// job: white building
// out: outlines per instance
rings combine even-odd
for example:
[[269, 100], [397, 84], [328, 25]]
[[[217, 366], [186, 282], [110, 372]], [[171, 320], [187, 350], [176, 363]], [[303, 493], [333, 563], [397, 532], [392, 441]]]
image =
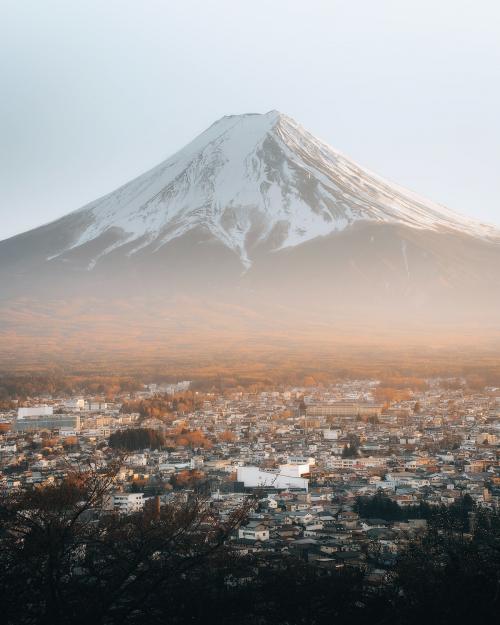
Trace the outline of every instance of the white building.
[[261, 541], [265, 541], [269, 540], [269, 530], [264, 524], [257, 521], [251, 521], [245, 526], [239, 528], [238, 533], [238, 537], [241, 539], [254, 540]]
[[66, 409], [71, 410], [84, 410], [85, 408], [85, 400], [82, 398], [79, 398], [75, 399], [70, 399], [64, 402], [64, 405]]
[[425, 478], [420, 477], [410, 473], [398, 473], [389, 473], [385, 476], [385, 480], [380, 484], [385, 488], [395, 489], [398, 487], [404, 487], [419, 488], [430, 485], [430, 480]]
[[297, 489], [308, 490], [308, 479], [299, 477], [296, 470], [291, 471], [292, 474], [287, 474], [281, 470], [291, 465], [282, 465], [278, 471], [266, 471], [254, 466], [243, 466], [237, 468], [237, 481], [242, 482], [245, 487], [268, 487], [278, 489]]
[[386, 466], [388, 458], [382, 457], [367, 457], [345, 458], [333, 456], [328, 461], [328, 466], [335, 469], [357, 469], [382, 467]]
[[144, 493], [115, 493], [110, 498], [107, 508], [122, 513], [127, 514], [140, 511], [144, 508]]
[[53, 415], [53, 406], [42, 405], [44, 406], [28, 407], [22, 407], [18, 408], [17, 418], [20, 419], [28, 418], [32, 417], [49, 416]]
[[342, 430], [337, 428], [335, 429], [327, 429], [323, 430], [323, 438], [326, 440], [337, 440], [341, 434]]
[[309, 472], [310, 467], [315, 465], [315, 458], [310, 456], [297, 455], [293, 455], [289, 454], [287, 458], [287, 463], [293, 465], [308, 465], [308, 470], [302, 472], [305, 473]]
[[14, 423], [14, 429], [19, 432], [24, 431], [49, 430], [69, 430], [78, 432], [80, 429], [80, 416], [76, 414], [67, 415], [61, 414], [51, 414], [46, 415], [23, 417], [18, 417]]
[[305, 474], [310, 474], [310, 464], [308, 463], [298, 464], [300, 463], [290, 463], [290, 462], [279, 466], [279, 469], [281, 474], [292, 477], [300, 477]]

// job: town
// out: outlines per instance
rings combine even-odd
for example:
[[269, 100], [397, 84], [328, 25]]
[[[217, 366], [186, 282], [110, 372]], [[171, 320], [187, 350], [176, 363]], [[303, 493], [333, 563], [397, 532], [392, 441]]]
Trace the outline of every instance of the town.
[[193, 390], [189, 381], [167, 384], [144, 384], [142, 390], [116, 394], [112, 401], [98, 396], [32, 397], [0, 413], [0, 487], [4, 494], [60, 483], [71, 471], [88, 463], [103, 468], [118, 460], [120, 465], [110, 493], [98, 514], [134, 514], [150, 504], [161, 508], [181, 494], [200, 493], [221, 521], [241, 506], [249, 506], [245, 518], [229, 537], [229, 546], [236, 554], [279, 553], [328, 568], [361, 567], [373, 584], [381, 583], [388, 568], [408, 541], [425, 530], [432, 511], [440, 507], [458, 511], [472, 524], [477, 510], [499, 511], [500, 505], [500, 388], [469, 389], [462, 379], [428, 379], [424, 388], [385, 392], [377, 380], [345, 380], [320, 386], [249, 391], [204, 392]]

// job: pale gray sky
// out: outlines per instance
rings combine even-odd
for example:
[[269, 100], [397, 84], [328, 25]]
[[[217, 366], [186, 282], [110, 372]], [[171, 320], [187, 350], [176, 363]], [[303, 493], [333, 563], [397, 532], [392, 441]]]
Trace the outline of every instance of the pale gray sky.
[[500, 225], [500, 2], [493, 0], [0, 0], [0, 239], [50, 221], [110, 191], [169, 156], [222, 115], [278, 109], [295, 118], [311, 132], [374, 171], [455, 210]]

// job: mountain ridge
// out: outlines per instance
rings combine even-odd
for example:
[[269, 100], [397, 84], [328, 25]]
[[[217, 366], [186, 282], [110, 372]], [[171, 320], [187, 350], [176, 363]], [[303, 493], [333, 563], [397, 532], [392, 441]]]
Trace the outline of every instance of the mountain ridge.
[[290, 117], [273, 110], [267, 113], [226, 116], [218, 120], [183, 148], [157, 166], [111, 192], [58, 220], [79, 220], [82, 224], [66, 237], [66, 243], [46, 256], [45, 261], [63, 259], [74, 250], [106, 235], [110, 239], [88, 262], [87, 269], [92, 270], [103, 257], [124, 246], [129, 246], [125, 254], [131, 256], [147, 247], [153, 253], [176, 238], [199, 226], [205, 227], [213, 237], [238, 255], [244, 267], [248, 268], [259, 248], [279, 250], [342, 230], [358, 221], [402, 223], [410, 227], [429, 229], [443, 228], [489, 239], [500, 240], [500, 230], [454, 213], [374, 174], [311, 135]]

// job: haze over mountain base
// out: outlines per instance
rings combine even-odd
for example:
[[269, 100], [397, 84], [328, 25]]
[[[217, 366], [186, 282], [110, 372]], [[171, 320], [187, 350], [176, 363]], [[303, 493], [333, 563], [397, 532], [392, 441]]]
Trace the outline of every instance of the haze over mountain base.
[[148, 301], [115, 301], [113, 313], [108, 308], [109, 302], [85, 299], [70, 302], [54, 301], [43, 307], [27, 300], [12, 303], [12, 308], [2, 311], [0, 343], [0, 371], [21, 371], [55, 369], [72, 371], [133, 372], [160, 370], [183, 378], [207, 372], [225, 371], [245, 375], [256, 371], [272, 380], [279, 379], [283, 372], [358, 370], [371, 373], [382, 363], [385, 370], [401, 367], [415, 372], [424, 364], [433, 366], [437, 375], [459, 374], [462, 366], [472, 363], [497, 363], [500, 346], [500, 333], [496, 328], [477, 325], [466, 326], [449, 323], [431, 326], [424, 323], [415, 324], [413, 328], [394, 322], [391, 327], [369, 324], [355, 324], [345, 317], [329, 324], [310, 315], [309, 322], [277, 316], [274, 323], [265, 323], [250, 311], [202, 301], [198, 303], [180, 299], [174, 302]]

